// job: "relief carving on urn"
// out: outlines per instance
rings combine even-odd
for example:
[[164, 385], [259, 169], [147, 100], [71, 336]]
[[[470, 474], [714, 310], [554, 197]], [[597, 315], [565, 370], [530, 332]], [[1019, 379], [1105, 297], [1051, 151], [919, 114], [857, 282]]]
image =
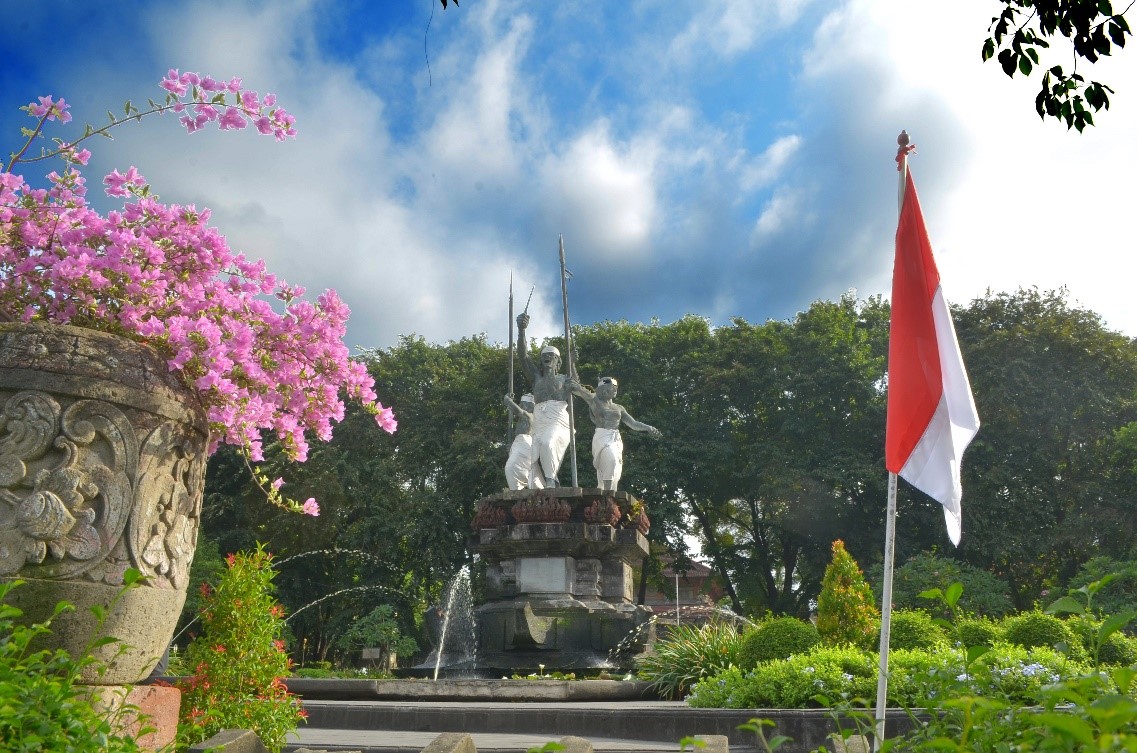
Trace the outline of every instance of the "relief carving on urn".
[[[205, 461], [190, 450], [178, 426], [168, 421], [151, 432], [141, 446], [130, 421], [120, 408], [102, 400], [80, 399], [65, 406], [47, 392], [27, 390], [0, 397], [0, 546], [0, 576], [16, 575], [39, 579], [82, 578], [118, 586], [128, 565], [156, 577], [149, 585], [160, 587], [183, 587], [197, 533], [200, 497], [192, 492], [200, 487]], [[142, 503], [132, 520], [131, 513], [137, 495]]]

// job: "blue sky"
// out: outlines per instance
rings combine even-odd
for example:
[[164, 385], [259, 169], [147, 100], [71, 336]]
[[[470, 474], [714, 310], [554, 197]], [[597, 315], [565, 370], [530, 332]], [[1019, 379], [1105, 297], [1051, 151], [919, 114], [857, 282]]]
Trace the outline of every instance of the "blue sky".
[[[979, 51], [997, 3], [908, 0], [559, 0], [467, 0], [444, 11], [436, 0], [102, 3], [43, 1], [10, 6], [0, 30], [0, 133], [12, 152], [28, 119], [17, 108], [44, 93], [67, 98], [79, 123], [103, 123], [106, 111], [163, 94], [156, 85], [169, 67], [243, 79], [249, 88], [273, 93], [297, 118], [298, 139], [280, 145], [250, 132], [185, 134], [171, 117], [121, 127], [113, 141], [95, 143], [90, 177], [135, 164], [165, 200], [208, 206], [233, 247], [267, 259], [271, 270], [312, 292], [335, 287], [353, 310], [349, 345], [385, 346], [412, 332], [438, 342], [481, 332], [504, 341], [509, 274], [521, 303], [533, 285], [533, 333], [553, 334], [561, 321], [556, 239], [563, 234], [570, 271], [570, 309], [574, 323], [614, 319], [670, 321], [692, 312], [722, 324], [737, 314], [753, 321], [792, 316], [815, 300], [889, 293], [896, 208], [895, 137], [905, 127], [919, 148], [912, 164], [948, 299], [962, 304], [987, 290], [1067, 286], [1073, 298], [1103, 315], [1110, 326], [1135, 336], [1132, 176], [1137, 173], [1137, 53], [1127, 52], [1095, 71], [1118, 91], [1100, 126], [1080, 136], [1033, 113], [1034, 83], [1006, 79], [994, 64], [981, 65]], [[1058, 47], [1053, 62], [1069, 65], [1068, 52]]]

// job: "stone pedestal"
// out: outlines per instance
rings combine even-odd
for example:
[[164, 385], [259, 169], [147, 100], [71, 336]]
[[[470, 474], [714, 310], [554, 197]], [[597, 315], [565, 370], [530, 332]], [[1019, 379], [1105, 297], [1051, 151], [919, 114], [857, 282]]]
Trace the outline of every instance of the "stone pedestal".
[[558, 671], [569, 672], [619, 668], [650, 643], [650, 609], [634, 605], [633, 570], [648, 553], [642, 504], [624, 492], [607, 492], [597, 489], [560, 489], [504, 492], [478, 501], [472, 546], [485, 562], [486, 602], [477, 608], [479, 630], [478, 667], [503, 674]]

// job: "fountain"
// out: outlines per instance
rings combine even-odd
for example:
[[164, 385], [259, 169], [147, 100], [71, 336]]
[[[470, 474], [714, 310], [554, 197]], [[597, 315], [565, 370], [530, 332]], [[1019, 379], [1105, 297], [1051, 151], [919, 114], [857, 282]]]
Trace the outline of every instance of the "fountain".
[[[652, 630], [635, 630], [653, 616], [647, 607], [633, 604], [633, 569], [648, 553], [646, 536], [648, 522], [641, 503], [626, 492], [575, 488], [556, 488], [544, 490], [505, 491], [477, 501], [470, 544], [486, 565], [485, 602], [477, 606], [479, 665], [486, 673], [498, 677], [537, 672], [590, 673], [627, 668], [633, 655], [647, 648], [653, 638]], [[608, 653], [634, 631], [640, 636], [624, 661], [614, 663]]]
[[476, 676], [477, 662], [477, 625], [473, 610], [473, 601], [470, 568], [467, 564], [453, 580], [447, 590], [444, 609], [440, 616], [437, 644], [424, 666], [433, 665], [432, 679], [437, 682], [441, 668], [445, 665], [447, 669], [446, 677], [456, 678], [463, 675]]

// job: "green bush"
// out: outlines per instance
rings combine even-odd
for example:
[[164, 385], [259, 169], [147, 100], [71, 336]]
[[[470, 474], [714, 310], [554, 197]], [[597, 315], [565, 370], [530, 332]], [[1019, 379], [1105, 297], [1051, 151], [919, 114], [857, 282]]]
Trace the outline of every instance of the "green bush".
[[665, 698], [677, 698], [702, 678], [714, 675], [732, 665], [738, 665], [741, 637], [733, 624], [725, 621], [712, 621], [702, 625], [680, 625], [670, 628], [667, 636], [657, 641], [653, 651], [638, 660], [638, 676], [642, 679], [652, 682], [654, 688]]
[[739, 658], [739, 664], [744, 669], [751, 669], [761, 663], [777, 659], [785, 659], [792, 655], [805, 652], [821, 641], [817, 630], [811, 623], [790, 617], [778, 617], [762, 623], [742, 636]]
[[1058, 646], [1064, 647], [1073, 660], [1086, 660], [1087, 653], [1080, 639], [1066, 622], [1058, 618], [1035, 610], [1010, 616], [1004, 619], [1001, 625], [1004, 639], [1009, 643], [1027, 648], [1042, 647], [1052, 649]]
[[258, 546], [255, 551], [228, 555], [226, 560], [228, 568], [219, 579], [215, 589], [206, 589], [201, 602], [202, 633], [187, 647], [186, 660], [195, 672], [179, 685], [183, 693], [178, 730], [178, 745], [184, 749], [228, 728], [252, 729], [270, 751], [280, 751], [304, 714], [298, 697], [289, 693], [282, 680], [289, 675], [290, 660], [285, 652], [282, 636], [284, 628], [283, 609], [273, 596], [271, 556]]
[[957, 642], [964, 647], [990, 646], [1003, 638], [1002, 629], [988, 617], [962, 617], [954, 624], [954, 637]]
[[692, 707], [765, 708], [809, 708], [852, 698], [871, 699], [875, 693], [877, 673], [876, 655], [849, 646], [837, 647], [817, 645], [809, 652], [795, 655], [787, 659], [767, 662], [746, 673], [735, 667], [697, 683], [687, 701]]
[[[942, 628], [936, 624], [927, 612], [916, 610], [895, 610], [891, 616], [889, 649], [933, 649], [947, 646], [949, 642], [946, 634]], [[879, 645], [879, 632], [876, 643]]]
[[[17, 580], [0, 582], [0, 750], [13, 753], [48, 751], [74, 751], [80, 753], [124, 753], [141, 750], [134, 738], [114, 734], [126, 721], [118, 715], [135, 709], [125, 708], [111, 716], [94, 708], [79, 681], [81, 671], [96, 661], [90, 652], [99, 641], [93, 642], [81, 657], [73, 657], [62, 650], [33, 650], [33, 640], [51, 631], [51, 620], [31, 625], [21, 623], [22, 611], [4, 602], [8, 592], [24, 582]], [[61, 602], [56, 606], [53, 618], [74, 608]], [[127, 582], [129, 588], [139, 574], [132, 570]]]
[[[1100, 614], [1111, 615], [1137, 611], [1137, 561], [1119, 561], [1106, 556], [1092, 558], [1084, 563], [1068, 584], [1068, 588], [1077, 589], [1085, 587], [1110, 575], [1114, 576], [1112, 580], [1103, 586], [1093, 597], [1093, 609]], [[1131, 635], [1137, 627], [1137, 623], [1130, 623], [1127, 629]]]
[[880, 615], [875, 605], [872, 592], [856, 562], [846, 550], [842, 541], [837, 540], [832, 543], [832, 559], [825, 572], [818, 601], [817, 629], [823, 641], [831, 645], [849, 644], [864, 648], [871, 648], [879, 627]]
[[[1128, 666], [1137, 663], [1137, 638], [1118, 632], [1108, 636], [1098, 650], [1097, 660], [1102, 664], [1109, 665]], [[1083, 615], [1075, 615], [1065, 621], [1078, 638], [1087, 655], [1092, 659], [1099, 630], [1102, 625], [1102, 621]]]

